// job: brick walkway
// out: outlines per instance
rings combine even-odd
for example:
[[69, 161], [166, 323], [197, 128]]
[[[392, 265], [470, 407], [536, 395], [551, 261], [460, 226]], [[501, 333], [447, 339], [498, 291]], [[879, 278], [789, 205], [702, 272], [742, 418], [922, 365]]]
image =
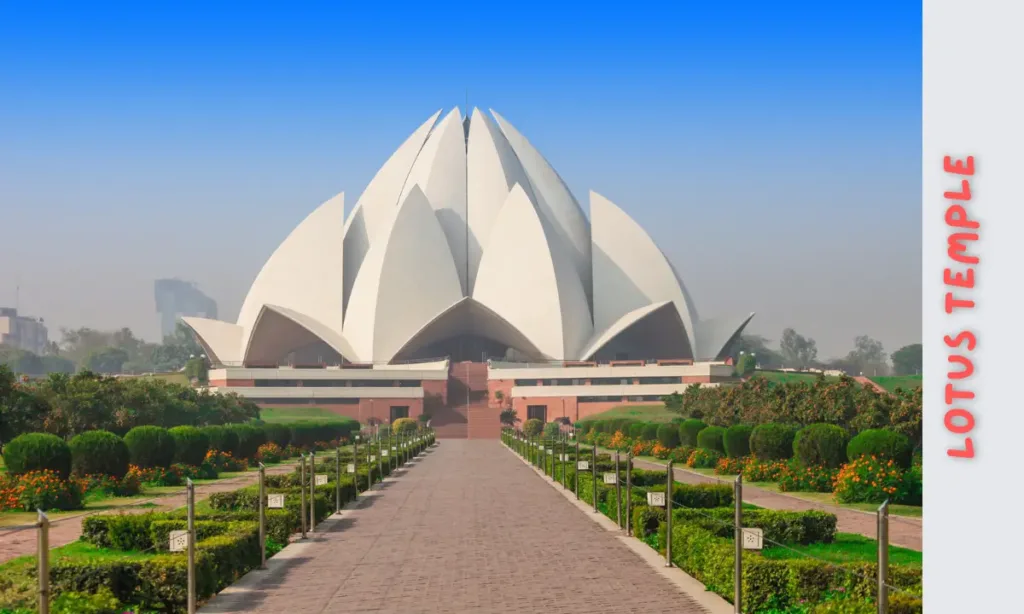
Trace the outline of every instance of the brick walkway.
[[[84, 511], [79, 514], [52, 521], [49, 533], [50, 548], [54, 548], [68, 544], [77, 540], [81, 534], [83, 518], [96, 514], [109, 513], [122, 513], [133, 514], [175, 509], [186, 505], [185, 489], [183, 485], [180, 491], [137, 501], [132, 506], [88, 512]], [[0, 563], [29, 554], [35, 555], [37, 551], [37, 531], [33, 529], [0, 529]], [[201, 501], [214, 493], [234, 490], [255, 483], [258, 478], [258, 472], [253, 471], [237, 477], [196, 486], [196, 501]], [[288, 473], [294, 470], [295, 462], [290, 462], [285, 464], [269, 467], [266, 471], [268, 475]], [[148, 502], [156, 506], [138, 507]]]
[[[744, 485], [743, 501], [765, 508], [790, 511], [819, 510], [837, 515], [837, 531], [847, 533], [857, 533], [873, 539], [877, 536], [876, 517], [872, 514], [819, 503], [751, 486]], [[889, 528], [890, 544], [921, 551], [923, 546], [922, 535], [922, 523], [920, 519], [890, 515]], [[700, 474], [678, 466], [673, 469], [676, 482], [691, 484], [723, 482], [721, 479]], [[665, 465], [643, 460], [634, 460], [634, 468], [665, 470]]]
[[496, 440], [446, 440], [380, 489], [363, 497], [357, 507], [324, 522], [311, 540], [293, 544], [272, 560], [270, 570], [253, 572], [200, 610], [205, 614], [236, 612], [306, 614], [354, 612], [419, 613], [526, 613], [635, 612], [668, 611], [680, 614], [697, 614], [705, 611], [644, 562], [613, 535], [589, 519]]

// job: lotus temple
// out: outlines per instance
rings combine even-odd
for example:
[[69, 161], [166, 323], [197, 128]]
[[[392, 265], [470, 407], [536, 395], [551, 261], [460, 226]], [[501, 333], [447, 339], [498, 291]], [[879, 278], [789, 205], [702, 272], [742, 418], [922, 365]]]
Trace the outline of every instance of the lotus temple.
[[617, 405], [653, 403], [694, 383], [714, 386], [733, 377], [726, 353], [754, 314], [702, 318], [677, 271], [645, 231], [614, 203], [594, 192], [589, 193], [589, 217], [549, 162], [503, 116], [474, 109], [467, 118], [456, 108], [442, 118], [438, 111], [411, 134], [380, 168], [346, 217], [343, 193], [314, 209], [270, 256], [250, 288], [236, 322], [184, 317], [211, 360], [210, 386], [213, 391], [234, 392], [267, 407], [314, 406], [365, 421], [373, 416], [383, 422], [427, 413], [442, 437], [498, 437], [500, 410], [513, 407], [521, 418], [577, 420]]

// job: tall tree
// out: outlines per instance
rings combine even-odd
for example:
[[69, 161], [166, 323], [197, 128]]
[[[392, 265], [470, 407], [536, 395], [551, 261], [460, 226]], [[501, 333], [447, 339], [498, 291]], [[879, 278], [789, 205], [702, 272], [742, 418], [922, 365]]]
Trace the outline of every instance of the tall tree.
[[745, 334], [740, 336], [732, 349], [732, 357], [737, 364], [741, 355], [753, 354], [756, 358], [756, 365], [763, 369], [777, 369], [782, 366], [783, 362], [782, 356], [778, 351], [773, 349], [769, 345], [771, 340], [759, 335], [747, 335]]
[[923, 357], [922, 344], [918, 343], [905, 346], [892, 353], [891, 358], [895, 375], [911, 375], [920, 374], [922, 369]]
[[887, 359], [882, 343], [866, 335], [860, 335], [855, 338], [855, 349], [848, 354], [847, 361], [856, 366], [859, 371], [866, 375], [886, 375], [889, 370]]
[[817, 352], [816, 343], [814, 339], [804, 337], [791, 328], [787, 328], [783, 331], [780, 343], [780, 348], [783, 360], [786, 366], [802, 369], [807, 368], [815, 364], [817, 360]]

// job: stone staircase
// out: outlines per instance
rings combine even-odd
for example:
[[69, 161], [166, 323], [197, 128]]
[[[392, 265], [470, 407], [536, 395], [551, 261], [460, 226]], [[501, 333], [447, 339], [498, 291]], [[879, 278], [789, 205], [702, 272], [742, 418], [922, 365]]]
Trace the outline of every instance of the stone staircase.
[[487, 363], [461, 362], [450, 365], [447, 396], [448, 405], [432, 414], [431, 426], [436, 430], [438, 438], [498, 438], [500, 434], [499, 410], [488, 408], [487, 371]]

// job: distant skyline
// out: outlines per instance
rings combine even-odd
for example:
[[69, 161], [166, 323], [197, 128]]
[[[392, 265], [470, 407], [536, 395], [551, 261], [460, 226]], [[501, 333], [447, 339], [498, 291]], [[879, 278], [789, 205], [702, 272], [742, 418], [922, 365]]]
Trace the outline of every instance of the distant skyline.
[[921, 339], [920, 121], [920, 4], [869, 2], [840, 6], [805, 3], [693, 3], [622, 13], [543, 6], [544, 19], [522, 19], [530, 8], [409, 12], [407, 21], [373, 6], [306, 8], [182, 4], [172, 7], [71, 5], [56, 12], [31, 4], [0, 6], [0, 56], [11, 59], [0, 76], [0, 289], [0, 305], [13, 306], [19, 282], [21, 313], [44, 317], [55, 339], [61, 327], [130, 328], [149, 340], [160, 338], [152, 282], [165, 276], [191, 280], [219, 304], [221, 318], [233, 319], [254, 276], [276, 246], [316, 205], [344, 190], [348, 211], [385, 158], [433, 111], [468, 105], [500, 111], [548, 157], [588, 213], [591, 188], [615, 201], [640, 223], [673, 261], [704, 313], [758, 312], [747, 331], [777, 341], [786, 326], [817, 340], [821, 358], [844, 355], [860, 333], [882, 341], [888, 353]]

